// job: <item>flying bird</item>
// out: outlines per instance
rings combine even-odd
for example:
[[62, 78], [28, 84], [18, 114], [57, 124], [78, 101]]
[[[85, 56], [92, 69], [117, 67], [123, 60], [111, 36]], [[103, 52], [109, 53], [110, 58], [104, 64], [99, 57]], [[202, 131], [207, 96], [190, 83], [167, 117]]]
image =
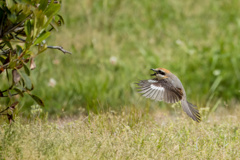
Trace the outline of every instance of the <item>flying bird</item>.
[[191, 117], [194, 121], [199, 122], [201, 121], [201, 117], [199, 112], [196, 106], [188, 102], [187, 99], [186, 95], [185, 90], [181, 82], [178, 78], [177, 76], [176, 76], [168, 70], [163, 68], [159, 68], [155, 69], [150, 69], [155, 72], [150, 76], [156, 76], [152, 79], [146, 80], [142, 80], [137, 83], [136, 83], [139, 87], [139, 93], [142, 93], [142, 96], [158, 101], [163, 101], [169, 103], [175, 103], [181, 101], [181, 105], [183, 109], [187, 114], [190, 118]]

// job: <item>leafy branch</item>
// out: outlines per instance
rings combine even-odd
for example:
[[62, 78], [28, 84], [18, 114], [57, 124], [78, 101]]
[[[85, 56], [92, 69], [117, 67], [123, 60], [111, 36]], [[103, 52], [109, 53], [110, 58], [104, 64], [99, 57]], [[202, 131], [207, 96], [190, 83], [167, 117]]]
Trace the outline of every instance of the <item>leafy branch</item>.
[[[18, 94], [23, 97], [26, 94], [33, 98], [36, 103], [44, 107], [43, 101], [37, 96], [32, 94], [31, 92], [34, 88], [30, 78], [31, 71], [36, 68], [35, 60], [38, 55], [42, 53], [48, 49], [55, 49], [59, 50], [65, 54], [72, 54], [68, 51], [59, 46], [51, 46], [47, 45], [46, 39], [51, 35], [52, 31], [57, 30], [58, 27], [64, 24], [64, 20], [58, 13], [61, 7], [61, 1], [55, 0], [38, 0], [34, 1], [30, 0], [19, 1], [9, 0], [4, 1], [0, 1], [0, 76], [5, 73], [7, 77], [3, 80], [8, 82], [8, 86], [0, 86], [8, 89], [0, 89], [0, 98], [8, 98], [10, 102], [15, 100]], [[9, 109], [14, 107], [19, 103], [14, 103], [0, 111], [0, 115], [4, 115], [8, 116], [8, 119], [13, 120], [13, 114], [8, 113]], [[37, 51], [33, 49], [37, 47]]]

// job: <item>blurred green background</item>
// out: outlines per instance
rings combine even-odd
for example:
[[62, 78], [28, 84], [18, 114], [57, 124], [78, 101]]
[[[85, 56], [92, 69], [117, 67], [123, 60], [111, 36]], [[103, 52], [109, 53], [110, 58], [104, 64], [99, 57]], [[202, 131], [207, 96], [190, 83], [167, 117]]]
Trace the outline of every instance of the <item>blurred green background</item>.
[[[78, 114], [83, 108], [96, 112], [111, 109], [118, 110], [119, 108], [135, 106], [141, 108], [147, 107], [154, 108], [154, 106], [165, 108], [172, 108], [167, 104], [148, 100], [140, 96], [136, 91], [135, 84], [138, 80], [150, 78], [150, 69], [159, 67], [166, 68], [179, 77], [185, 88], [189, 101], [201, 108], [219, 106], [233, 102], [237, 104], [240, 94], [240, 40], [240, 17], [240, 0], [218, 1], [203, 0], [199, 1], [191, 0], [178, 1], [172, 0], [143, 0], [139, 1], [123, 0], [69, 0], [64, 1], [60, 13], [65, 21], [65, 25], [48, 39], [48, 45], [59, 45], [72, 52], [72, 55], [63, 55], [61, 51], [48, 50], [36, 59], [37, 67], [31, 76], [35, 88], [33, 92], [44, 100], [46, 106], [43, 110], [55, 115], [72, 114]], [[29, 97], [25, 97], [20, 104], [22, 111], [28, 112], [30, 106], [36, 103]]]

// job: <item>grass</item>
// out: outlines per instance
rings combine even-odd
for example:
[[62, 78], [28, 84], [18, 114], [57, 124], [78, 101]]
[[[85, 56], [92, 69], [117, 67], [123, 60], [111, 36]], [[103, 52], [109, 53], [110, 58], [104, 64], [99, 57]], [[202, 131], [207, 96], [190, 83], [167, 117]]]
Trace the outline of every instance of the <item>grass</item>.
[[[117, 110], [126, 105], [144, 106], [151, 104], [144, 99], [139, 98], [134, 84], [137, 80], [150, 78], [150, 68], [164, 67], [170, 70], [180, 78], [191, 102], [202, 108], [207, 107], [212, 107], [220, 100], [219, 105], [224, 107], [224, 102], [229, 103], [240, 97], [240, 68], [238, 64], [240, 60], [239, 29], [240, 25], [239, 14], [239, 1], [235, 0], [227, 1], [209, 1], [205, 0], [197, 2], [190, 0], [184, 1], [164, 0], [160, 2], [156, 0], [151, 1], [145, 0], [138, 2], [126, 0], [116, 0], [112, 1], [106, 0], [97, 1], [91, 0], [71, 0], [63, 2], [61, 13], [65, 20], [65, 25], [48, 40], [48, 45], [60, 45], [74, 53], [72, 56], [64, 55], [60, 51], [49, 50], [37, 58], [37, 67], [31, 77], [35, 87], [34, 93], [42, 98], [45, 102], [47, 111], [52, 115], [62, 115], [63, 110], [70, 115], [79, 113], [75, 112], [81, 107], [96, 113], [103, 109], [110, 108]], [[28, 113], [30, 106], [35, 103], [28, 97], [21, 100], [22, 110]], [[56, 80], [56, 85], [51, 87], [49, 83], [51, 78]], [[6, 104], [6, 100], [0, 100], [0, 104]]]
[[[13, 124], [2, 123], [0, 130], [0, 159], [239, 159], [239, 124], [240, 68], [238, 64], [240, 60], [239, 30], [240, 26], [239, 11], [240, 1], [236, 0], [224, 1], [199, 1], [187, 0], [183, 1], [165, 0], [160, 1], [152, 0], [131, 1], [127, 0], [71, 0], [63, 2], [61, 13], [65, 20], [65, 26], [48, 40], [50, 45], [59, 45], [72, 52], [72, 56], [64, 55], [59, 51], [49, 50], [36, 59], [37, 67], [31, 76], [35, 88], [33, 92], [44, 100], [46, 107], [39, 110], [30, 97], [21, 98], [18, 107], [18, 113]], [[150, 77], [150, 68], [156, 68], [162, 67], [170, 70], [180, 78], [185, 88], [189, 101], [199, 107], [203, 118], [203, 122], [196, 124], [174, 105], [170, 106], [162, 102], [152, 102], [141, 97], [136, 91], [134, 83], [140, 79], [146, 79]], [[0, 102], [2, 109], [8, 102], [1, 98]], [[64, 119], [50, 120], [57, 117], [69, 117]], [[49, 83], [50, 79], [54, 79], [56, 84]], [[1, 76], [1, 82], [7, 77]], [[8, 84], [0, 83], [1, 87]], [[1, 122], [7, 118], [3, 117]]]
[[[153, 113], [149, 113], [143, 110], [135, 109], [126, 109], [119, 113], [112, 111], [105, 113], [76, 117], [72, 119], [45, 121], [40, 119], [32, 120], [27, 122], [22, 119], [16, 118], [16, 122], [11, 125], [6, 124], [1, 126], [0, 131], [0, 159], [238, 159], [240, 155], [239, 151], [240, 147], [239, 140], [240, 136], [239, 127], [239, 110], [234, 112], [230, 112], [225, 109], [206, 118], [200, 123], [196, 123], [186, 116], [178, 112], [173, 115], [168, 115], [170, 113], [157, 110]], [[229, 115], [225, 115], [227, 111]]]

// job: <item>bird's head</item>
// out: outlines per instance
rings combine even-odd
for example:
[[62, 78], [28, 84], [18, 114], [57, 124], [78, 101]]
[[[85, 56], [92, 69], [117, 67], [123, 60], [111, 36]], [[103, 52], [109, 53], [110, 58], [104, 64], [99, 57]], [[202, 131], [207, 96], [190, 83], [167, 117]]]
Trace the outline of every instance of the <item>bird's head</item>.
[[150, 75], [153, 76], [157, 76], [155, 77], [159, 79], [157, 80], [168, 78], [171, 73], [169, 70], [162, 68], [158, 68], [154, 69], [149, 69], [155, 72], [154, 73]]

